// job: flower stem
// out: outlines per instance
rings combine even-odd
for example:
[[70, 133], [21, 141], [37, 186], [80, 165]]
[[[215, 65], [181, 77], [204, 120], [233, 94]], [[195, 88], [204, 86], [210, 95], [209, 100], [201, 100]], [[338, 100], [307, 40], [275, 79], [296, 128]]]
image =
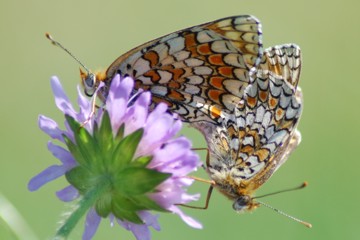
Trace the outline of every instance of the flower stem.
[[106, 184], [105, 180], [103, 184], [99, 184], [92, 189], [92, 190], [87, 192], [79, 202], [77, 208], [72, 212], [68, 218], [58, 230], [54, 238], [55, 239], [67, 239], [67, 238], [78, 222], [85, 214], [95, 203], [99, 196], [107, 190], [110, 184]]

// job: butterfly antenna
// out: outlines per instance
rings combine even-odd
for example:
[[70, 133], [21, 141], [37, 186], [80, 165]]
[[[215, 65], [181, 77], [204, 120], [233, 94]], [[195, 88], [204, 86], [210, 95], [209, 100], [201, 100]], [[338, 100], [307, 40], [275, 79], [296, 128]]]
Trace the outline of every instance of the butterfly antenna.
[[[59, 47], [67, 53], [84, 68], [87, 73], [86, 79], [84, 81], [84, 85], [89, 79], [92, 83], [95, 82], [96, 78], [95, 74], [90, 71], [80, 60], [76, 57], [66, 48], [59, 42], [54, 39], [49, 33], [45, 33], [45, 36], [50, 40], [52, 44]], [[96, 97], [93, 97], [91, 101], [91, 111], [88, 118], [81, 124], [80, 128], [84, 127], [91, 119], [94, 116], [96, 107]], [[93, 96], [93, 94], [88, 94], [85, 89], [85, 91], [86, 95], [91, 96]], [[99, 88], [97, 88], [95, 92], [96, 93]]]
[[[312, 224], [309, 223], [294, 217], [285, 213], [280, 210], [273, 207], [265, 203], [264, 203], [257, 200], [255, 201], [268, 208], [273, 210], [278, 213], [293, 220], [302, 224], [309, 228], [312, 228]], [[301, 185], [296, 187], [279, 191], [267, 194], [261, 196], [253, 197], [253, 199], [257, 199], [269, 196], [278, 194], [280, 193], [292, 191], [301, 189], [307, 186], [308, 184], [307, 182], [303, 182]]]
[[312, 228], [312, 224], [309, 223], [294, 217], [283, 212], [282, 211], [271, 206], [262, 202], [256, 201], [260, 204], [268, 208], [273, 210], [278, 213], [295, 221], [302, 224], [307, 227], [310, 228]]
[[46, 33], [45, 36], [50, 40], [52, 44], [59, 47], [69, 54], [72, 58], [76, 61], [86, 70], [89, 75], [92, 72], [77, 58], [67, 49], [60, 43], [53, 38], [49, 33]]
[[259, 196], [254, 197], [253, 199], [257, 199], [269, 196], [274, 195], [281, 193], [286, 192], [297, 190], [304, 188], [309, 185], [308, 184], [307, 182], [303, 182], [301, 185], [293, 188], [282, 190], [267, 194]]

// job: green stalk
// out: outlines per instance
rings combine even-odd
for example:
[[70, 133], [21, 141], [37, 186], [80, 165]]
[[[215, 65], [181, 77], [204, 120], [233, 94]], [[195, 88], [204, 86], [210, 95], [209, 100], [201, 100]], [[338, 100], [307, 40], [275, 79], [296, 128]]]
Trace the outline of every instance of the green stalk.
[[109, 188], [109, 184], [106, 180], [101, 184], [99, 184], [90, 191], [87, 192], [80, 201], [79, 200], [78, 206], [71, 214], [65, 222], [60, 228], [57, 232], [54, 238], [55, 239], [67, 239], [69, 235], [79, 221], [86, 213], [91, 207], [95, 205], [96, 200]]

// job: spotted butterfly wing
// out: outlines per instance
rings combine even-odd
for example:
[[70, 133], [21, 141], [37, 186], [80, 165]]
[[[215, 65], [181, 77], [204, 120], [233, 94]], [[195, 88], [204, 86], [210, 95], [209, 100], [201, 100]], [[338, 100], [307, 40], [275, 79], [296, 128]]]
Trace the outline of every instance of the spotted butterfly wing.
[[296, 89], [300, 77], [301, 65], [301, 52], [299, 46], [292, 44], [286, 44], [282, 45], [278, 45], [265, 50], [260, 63], [257, 69], [264, 70], [268, 70], [277, 75], [281, 76]]
[[[244, 92], [244, 97], [239, 103], [232, 116], [230, 114], [222, 126], [211, 126], [201, 123], [199, 129], [208, 129], [206, 135], [210, 150], [210, 156], [207, 169], [219, 190], [232, 199], [243, 201], [243, 196], [249, 196], [259, 187], [285, 162], [289, 155], [300, 142], [300, 134], [296, 129], [301, 112], [302, 97], [301, 91], [297, 86], [301, 64], [299, 47], [295, 45], [283, 45], [267, 49], [251, 83]], [[242, 205], [236, 204], [238, 210], [250, 209], [257, 205], [250, 201]]]
[[[255, 17], [249, 16], [234, 16], [192, 27], [167, 35], [144, 44], [119, 57], [107, 70], [104, 82], [108, 86], [116, 73], [134, 78], [136, 82], [136, 88], [152, 91], [153, 104], [164, 101], [172, 111], [178, 113], [184, 121], [193, 122], [204, 121], [214, 124], [221, 122], [223, 113], [233, 114], [234, 108], [243, 96], [245, 88], [250, 84], [250, 71], [256, 68], [260, 62], [262, 54], [261, 31], [261, 25]], [[106, 96], [106, 91], [101, 93]]]

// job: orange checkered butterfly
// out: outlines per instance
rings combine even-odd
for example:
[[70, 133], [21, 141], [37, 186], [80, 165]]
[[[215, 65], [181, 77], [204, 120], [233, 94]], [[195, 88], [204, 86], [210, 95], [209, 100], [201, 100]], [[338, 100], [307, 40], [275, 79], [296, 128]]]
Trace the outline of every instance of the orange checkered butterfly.
[[226, 117], [222, 126], [213, 126], [202, 123], [196, 123], [203, 132], [209, 144], [208, 173], [215, 182], [219, 190], [234, 201], [233, 208], [238, 211], [253, 209], [260, 204], [250, 195], [258, 188], [286, 161], [289, 155], [297, 146], [300, 142], [301, 136], [296, 127], [301, 114], [302, 106], [302, 97], [301, 90], [297, 87], [300, 71], [300, 49], [295, 45], [284, 45], [272, 47], [266, 50], [249, 86], [244, 90], [244, 96], [235, 107], [234, 114]]
[[[213, 181], [213, 185], [225, 195], [234, 200], [233, 208], [238, 211], [255, 209], [259, 204], [251, 195], [258, 188], [285, 162], [289, 155], [300, 142], [300, 135], [296, 128], [301, 112], [302, 99], [300, 90], [297, 86], [301, 67], [300, 50], [297, 45], [281, 45], [263, 51], [261, 25], [255, 17], [246, 15], [225, 18], [172, 33], [146, 43], [127, 52], [114, 61], [105, 72], [93, 74], [84, 66], [86, 72], [81, 73], [86, 95], [92, 96], [102, 80], [106, 85], [97, 92], [100, 98], [105, 101], [112, 78], [118, 73], [122, 76], [130, 76], [136, 80], [136, 89], [149, 90], [152, 94], [152, 104], [164, 102], [185, 121], [202, 132], [208, 144], [207, 170]], [[207, 207], [212, 188], [211, 186], [206, 203]], [[60, 45], [48, 36], [55, 44]], [[303, 221], [295, 219], [307, 225]]]
[[[105, 73], [96, 76], [83, 72], [82, 77], [86, 93], [91, 96], [101, 80], [108, 86], [114, 75], [118, 73], [123, 76], [130, 76], [135, 79], [137, 89], [151, 90], [153, 103], [164, 102], [185, 121], [192, 123], [193, 122], [205, 121], [215, 124], [222, 121], [221, 115], [225, 112], [229, 114], [233, 113], [235, 104], [240, 101], [244, 94], [244, 90], [250, 83], [249, 71], [259, 64], [262, 56], [261, 29], [259, 21], [255, 18], [250, 16], [239, 16], [226, 18], [178, 31], [151, 41], [133, 49], [121, 56], [112, 63]], [[100, 94], [102, 98], [106, 98], [107, 92], [105, 88]]]
[[[256, 197], [252, 197], [253, 192], [267, 181], [278, 168], [286, 161], [293, 150], [297, 147], [301, 140], [300, 132], [296, 129], [302, 110], [302, 96], [301, 89], [297, 86], [300, 77], [301, 61], [300, 48], [292, 43], [269, 48], [264, 51], [260, 64], [256, 66], [256, 70], [250, 75], [250, 84], [245, 88], [242, 99], [234, 106], [233, 114], [224, 113], [222, 124], [216, 125], [205, 122], [196, 122], [192, 124], [203, 133], [208, 143], [209, 153], [207, 160], [207, 171], [211, 178], [215, 182], [214, 186], [223, 194], [234, 201], [233, 208], [237, 211], [251, 210], [262, 204], [308, 227], [312, 227], [311, 224], [286, 214], [264, 203], [258, 201]], [[206, 206], [207, 207], [212, 188], [210, 188], [207, 199]], [[298, 187], [290, 190], [306, 187], [306, 183]]]

